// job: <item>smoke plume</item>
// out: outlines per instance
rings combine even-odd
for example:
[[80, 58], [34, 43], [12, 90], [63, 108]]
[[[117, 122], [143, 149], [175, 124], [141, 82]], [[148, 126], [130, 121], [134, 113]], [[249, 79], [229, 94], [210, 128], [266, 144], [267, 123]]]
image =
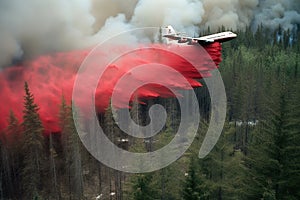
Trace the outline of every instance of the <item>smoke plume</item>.
[[282, 28], [286, 30], [288, 29], [292, 29], [295, 24], [300, 24], [300, 11], [299, 7], [300, 5], [299, 1], [295, 0], [286, 1], [284, 0], [264, 0], [262, 1], [261, 1], [259, 6], [255, 11], [255, 17], [252, 24], [254, 29], [259, 25], [263, 24], [262, 25], [271, 29], [277, 28], [280, 24]]
[[[0, 64], [1, 68], [10, 65], [17, 60], [24, 59], [51, 52], [64, 51], [83, 48], [92, 46], [119, 32], [129, 30], [136, 27], [163, 26], [171, 24], [177, 29], [194, 35], [202, 28], [209, 28], [213, 31], [215, 31], [222, 26], [233, 30], [242, 29], [250, 25], [254, 28], [261, 24], [272, 29], [277, 28], [279, 24], [285, 29], [292, 28], [294, 24], [300, 23], [299, 4], [297, 0], [286, 1], [284, 0], [174, 0], [114, 0], [110, 1], [106, 0], [47, 0], [43, 1], [35, 0], [9, 0], [11, 1], [0, 0]], [[128, 42], [138, 41], [140, 36], [133, 36]]]

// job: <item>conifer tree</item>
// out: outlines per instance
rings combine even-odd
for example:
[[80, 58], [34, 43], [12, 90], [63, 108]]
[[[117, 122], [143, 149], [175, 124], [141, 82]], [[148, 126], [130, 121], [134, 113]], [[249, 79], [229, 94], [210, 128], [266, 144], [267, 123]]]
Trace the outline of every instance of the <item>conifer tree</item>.
[[66, 102], [63, 97], [60, 110], [60, 125], [62, 130], [61, 134], [62, 134], [63, 149], [66, 163], [65, 164], [65, 168], [67, 179], [67, 183], [69, 190], [69, 194], [68, 194], [70, 198], [81, 199], [83, 196], [83, 187], [82, 166], [79, 136], [78, 136], [74, 122], [72, 112], [72, 108]]
[[196, 160], [195, 161], [194, 157], [191, 157], [189, 168], [182, 192], [182, 196], [184, 200], [195, 200], [208, 199], [208, 196], [206, 191], [205, 190], [204, 184], [200, 177], [198, 173], [198, 168]]
[[239, 149], [235, 151], [234, 139], [234, 135], [235, 129], [234, 125], [229, 125], [229, 123], [225, 122], [224, 129], [217, 143], [210, 153], [204, 158], [199, 160], [199, 172], [202, 181], [203, 187], [207, 190], [203, 190], [206, 198], [213, 199], [231, 199], [229, 198], [237, 199], [241, 199], [240, 189], [241, 191], [241, 182], [240, 180], [243, 175], [243, 170], [239, 167], [242, 160], [242, 154]]
[[11, 123], [11, 121], [15, 121], [15, 117], [11, 112], [8, 121], [9, 125], [6, 130], [5, 132], [0, 133], [0, 140], [3, 145], [0, 152], [1, 168], [1, 175], [3, 178], [3, 188], [0, 188], [5, 192], [3, 192], [7, 198], [12, 197], [14, 193], [14, 176], [13, 167], [17, 167], [13, 165], [13, 155], [12, 148], [13, 142], [10, 134], [14, 134], [10, 130], [10, 125], [12, 130], [13, 123]]
[[299, 199], [300, 197], [299, 184], [300, 186], [300, 147], [299, 149], [300, 140], [300, 94], [299, 90], [300, 82], [298, 79], [296, 83], [292, 82], [293, 86], [292, 86], [294, 93], [292, 93], [291, 98], [288, 102], [291, 104], [289, 107], [290, 112], [287, 113], [288, 122], [286, 128], [288, 129], [287, 136], [287, 141], [289, 144], [286, 149], [286, 153], [288, 157], [287, 160], [287, 169], [284, 175], [287, 177], [286, 186], [289, 199]]
[[5, 132], [5, 136], [6, 140], [5, 140], [8, 156], [10, 170], [9, 168], [8, 172], [10, 172], [9, 177], [10, 175], [9, 179], [12, 185], [7, 184], [6, 186], [8, 187], [12, 187], [13, 188], [9, 195], [15, 198], [20, 197], [20, 185], [21, 179], [20, 181], [21, 165], [21, 156], [20, 156], [22, 140], [21, 129], [19, 122], [15, 115], [13, 111], [10, 111], [10, 114], [8, 120], [8, 126]]
[[30, 91], [27, 82], [25, 82], [24, 89], [25, 89], [23, 117], [23, 124], [22, 122], [23, 130], [23, 136], [24, 140], [22, 148], [23, 159], [22, 180], [23, 191], [25, 195], [28, 199], [39, 198], [42, 190], [42, 178], [43, 166], [45, 161], [44, 150], [45, 152], [44, 146], [43, 127], [38, 113], [39, 107], [34, 101], [34, 96]]
[[[118, 145], [122, 144], [121, 143], [121, 132], [119, 128], [117, 126], [114, 121], [112, 110], [112, 105], [109, 105], [105, 113], [105, 121], [104, 119], [105, 127], [105, 132], [109, 139]], [[110, 185], [111, 185], [110, 189], [110, 193], [113, 192], [112, 189], [112, 184], [114, 181], [114, 189], [115, 195], [117, 200], [121, 200], [123, 198], [122, 195], [122, 181], [121, 176], [122, 178], [122, 172], [115, 170], [111, 169], [109, 170], [110, 176]], [[110, 153], [114, 153], [116, 152], [112, 152]], [[119, 142], [118, 140], [119, 138]]]
[[12, 196], [13, 190], [13, 184], [11, 168], [11, 158], [9, 152], [8, 146], [4, 143], [7, 143], [7, 135], [6, 137], [5, 133], [1, 133], [0, 143], [1, 147], [0, 156], [1, 159], [0, 160], [1, 166], [0, 164], [1, 185], [1, 189], [3, 198], [8, 198]]
[[133, 185], [133, 199], [136, 200], [153, 200], [158, 198], [157, 195], [157, 193], [151, 183], [153, 183], [153, 177], [152, 173], [149, 173], [145, 174], [140, 174], [136, 176]]
[[270, 199], [299, 199], [299, 193], [295, 186], [298, 180], [300, 168], [299, 155], [295, 150], [299, 148], [297, 146], [294, 142], [299, 139], [298, 135], [299, 131], [295, 128], [294, 119], [289, 117], [288, 110], [289, 105], [286, 99], [287, 95], [285, 89], [282, 89], [281, 93], [278, 98], [277, 108], [273, 106], [271, 110], [271, 114], [268, 121], [264, 122], [252, 138], [252, 144], [250, 150], [250, 155], [246, 159], [245, 165], [248, 169], [248, 180], [253, 182], [247, 187], [247, 194], [249, 199], [257, 198]]
[[49, 168], [51, 176], [52, 181], [51, 179], [50, 192], [52, 194], [48, 195], [55, 199], [61, 199], [61, 197], [59, 187], [60, 187], [57, 176], [58, 175], [57, 171], [56, 160], [58, 156], [53, 144], [53, 134], [50, 134], [49, 137], [49, 154], [50, 152], [49, 159]]

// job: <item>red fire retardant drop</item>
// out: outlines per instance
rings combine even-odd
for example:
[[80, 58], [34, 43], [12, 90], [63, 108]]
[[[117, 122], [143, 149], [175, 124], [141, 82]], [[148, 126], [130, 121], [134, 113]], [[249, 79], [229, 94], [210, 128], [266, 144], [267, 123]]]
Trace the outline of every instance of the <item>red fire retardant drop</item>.
[[[55, 132], [59, 132], [58, 118], [62, 95], [69, 102], [71, 102], [73, 86], [77, 72], [82, 62], [91, 50], [82, 50], [42, 56], [22, 64], [22, 66], [15, 66], [9, 67], [0, 72], [0, 98], [2, 102], [0, 108], [0, 130], [4, 130], [8, 124], [8, 116], [11, 109], [19, 120], [22, 121], [24, 97], [24, 82], [27, 81], [30, 89], [34, 96], [36, 102], [40, 108], [39, 113], [45, 128], [45, 133]], [[101, 79], [95, 94], [95, 105], [98, 112], [104, 112], [108, 105], [114, 88], [119, 79], [123, 76], [130, 70], [137, 66], [144, 64], [159, 63], [170, 67], [176, 70], [188, 80], [190, 87], [178, 81], [175, 75], [167, 71], [148, 71], [137, 76], [132, 74], [128, 85], [139, 82], [142, 86], [143, 81], [150, 79], [153, 77], [163, 81], [164, 85], [152, 84], [148, 84], [141, 87], [134, 93], [141, 99], [146, 99], [158, 97], [171, 97], [175, 95], [166, 88], [183, 89], [188, 89], [191, 87], [199, 87], [202, 85], [195, 80], [210, 76], [209, 71], [213, 70], [218, 66], [221, 61], [221, 44], [216, 42], [209, 45], [204, 46], [204, 50], [191, 45], [187, 46], [173, 46], [155, 45], [149, 49], [142, 49], [123, 56], [108, 66]], [[183, 58], [170, 52], [170, 48], [174, 51], [182, 51], [187, 57]], [[128, 107], [128, 102], [122, 102], [121, 98], [117, 103], [116, 107]], [[194, 66], [186, 60], [193, 60], [198, 66]], [[120, 97], [126, 90], [118, 91]], [[102, 56], [110, 52], [106, 48], [105, 52]], [[121, 49], [127, 47], [117, 47]]]

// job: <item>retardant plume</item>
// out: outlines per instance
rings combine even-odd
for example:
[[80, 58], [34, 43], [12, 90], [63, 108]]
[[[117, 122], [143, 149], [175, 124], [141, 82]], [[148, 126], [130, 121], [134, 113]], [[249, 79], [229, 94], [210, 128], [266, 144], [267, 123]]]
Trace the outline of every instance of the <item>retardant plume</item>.
[[[19, 120], [22, 121], [23, 100], [24, 90], [24, 81], [27, 81], [36, 101], [40, 108], [39, 114], [47, 132], [55, 132], [59, 131], [58, 121], [59, 107], [63, 95], [70, 103], [73, 86], [77, 71], [82, 61], [86, 57], [90, 50], [75, 51], [41, 56], [34, 60], [26, 62], [21, 66], [15, 66], [4, 69], [0, 75], [0, 99], [6, 103], [1, 106], [0, 131], [7, 126], [7, 121], [5, 117], [8, 117], [11, 109], [14, 112]], [[127, 84], [134, 84], [138, 82], [143, 82], [152, 76], [159, 77], [167, 88], [182, 89], [188, 89], [191, 86], [196, 88], [202, 85], [195, 80], [206, 76], [210, 76], [209, 71], [215, 69], [221, 61], [221, 46], [218, 42], [204, 47], [205, 49], [192, 45], [183, 47], [175, 46], [153, 45], [153, 49], [143, 49], [122, 57], [108, 66], [102, 78], [96, 91], [95, 102], [96, 108], [98, 112], [104, 112], [108, 105], [115, 85], [119, 79], [133, 67], [143, 64], [160, 63], [169, 66], [176, 70], [186, 78], [189, 82], [190, 86], [181, 83], [177, 81], [175, 75], [167, 71], [154, 71], [137, 74], [130, 74], [130, 80]], [[141, 99], [146, 99], [158, 97], [171, 97], [175, 94], [170, 93], [166, 88], [159, 85], [150, 84], [144, 86], [137, 90], [136, 95]], [[175, 51], [185, 51], [189, 58], [197, 62], [197, 66], [194, 66], [189, 62], [183, 58], [170, 53], [170, 47]], [[128, 48], [125, 46], [113, 47], [99, 52], [99, 57], [107, 55], [109, 53], [118, 53], [118, 49]], [[128, 102], [123, 102], [121, 98], [116, 103], [115, 107], [128, 107]], [[120, 98], [126, 91], [126, 86], [124, 86], [124, 90], [118, 91]], [[206, 51], [210, 54], [205, 53]]]

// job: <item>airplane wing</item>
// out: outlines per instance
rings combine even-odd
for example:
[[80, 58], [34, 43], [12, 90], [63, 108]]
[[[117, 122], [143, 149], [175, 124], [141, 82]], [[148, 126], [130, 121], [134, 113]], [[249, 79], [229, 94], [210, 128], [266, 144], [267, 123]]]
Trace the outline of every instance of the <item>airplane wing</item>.
[[166, 34], [168, 35], [164, 35], [162, 36], [173, 40], [179, 40], [183, 37], [182, 36], [170, 34], [171, 35]]
[[199, 41], [201, 44], [201, 42], [206, 43], [212, 43], [216, 41], [214, 39], [210, 39], [196, 38], [192, 38], [195, 40]]
[[192, 43], [207, 44], [212, 43], [215, 41], [212, 39], [196, 38], [185, 36], [180, 35], [176, 34], [167, 34], [162, 36], [172, 40], [176, 40], [179, 43]]

